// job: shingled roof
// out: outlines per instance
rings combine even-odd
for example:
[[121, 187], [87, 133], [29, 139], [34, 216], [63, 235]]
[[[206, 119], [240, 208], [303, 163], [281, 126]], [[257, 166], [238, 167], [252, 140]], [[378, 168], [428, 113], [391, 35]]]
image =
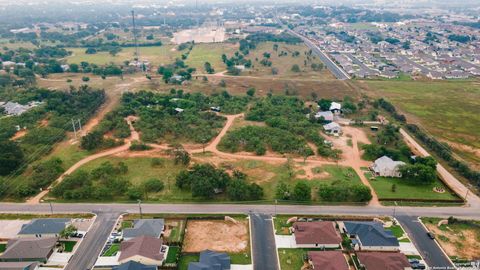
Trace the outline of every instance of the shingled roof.
[[140, 256], [154, 260], [158, 261], [162, 261], [164, 257], [164, 252], [163, 254], [161, 250], [162, 246], [162, 240], [158, 238], [149, 236], [142, 236], [121, 242], [120, 251], [121, 251], [119, 259], [120, 262], [127, 260], [134, 256]]
[[8, 242], [6, 251], [0, 256], [0, 261], [26, 260], [29, 259], [39, 259], [46, 260], [50, 255], [57, 241], [57, 238], [25, 238], [13, 239]]
[[339, 234], [335, 229], [334, 223], [330, 221], [320, 221], [318, 222], [297, 222], [293, 224], [295, 240], [297, 244], [331, 244], [329, 245], [338, 244], [338, 246], [341, 242], [341, 238]]
[[46, 234], [58, 234], [65, 228], [67, 223], [70, 222], [70, 219], [62, 218], [49, 218], [45, 219], [33, 219], [29, 224], [24, 224], [18, 234], [21, 235], [25, 235]]
[[225, 253], [220, 253], [213, 251], [209, 250], [205, 250], [200, 253], [200, 257], [199, 262], [193, 262], [189, 263], [188, 270], [229, 270], [231, 266], [231, 263], [229, 255]]
[[36, 262], [0, 262], [0, 270], [33, 270], [37, 268], [38, 263]]
[[362, 245], [367, 246], [399, 246], [398, 240], [393, 234], [390, 230], [385, 230], [382, 224], [377, 222], [344, 222], [345, 229], [346, 229], [348, 234], [352, 235], [356, 235], [360, 241]]
[[314, 269], [329, 270], [349, 270], [347, 262], [342, 252], [340, 251], [308, 251], [308, 257], [312, 264]]
[[122, 264], [118, 266], [113, 267], [112, 270], [157, 270], [157, 266], [147, 265], [145, 265], [141, 263], [133, 261], [129, 261], [127, 262]]
[[124, 239], [128, 239], [140, 236], [150, 236], [158, 238], [160, 237], [164, 229], [164, 223], [165, 225], [164, 219], [140, 219], [134, 221], [134, 227], [132, 228], [124, 229], [123, 234]]
[[362, 265], [368, 270], [403, 270], [406, 268], [411, 266], [404, 254], [397, 252], [357, 252], [357, 257], [361, 265]]

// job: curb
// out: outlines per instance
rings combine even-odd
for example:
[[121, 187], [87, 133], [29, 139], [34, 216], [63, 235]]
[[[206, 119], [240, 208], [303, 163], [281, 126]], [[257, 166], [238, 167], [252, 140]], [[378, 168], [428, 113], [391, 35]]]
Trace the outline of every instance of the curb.
[[[458, 269], [457, 268], [453, 262], [443, 249], [437, 240], [438, 239], [433, 239], [434, 242], [435, 240], [436, 245], [437, 245], [444, 255], [452, 265], [453, 265], [454, 269]], [[420, 217], [417, 217], [417, 218], [419, 222], [424, 228], [427, 232], [429, 231], [428, 229], [423, 223]]]

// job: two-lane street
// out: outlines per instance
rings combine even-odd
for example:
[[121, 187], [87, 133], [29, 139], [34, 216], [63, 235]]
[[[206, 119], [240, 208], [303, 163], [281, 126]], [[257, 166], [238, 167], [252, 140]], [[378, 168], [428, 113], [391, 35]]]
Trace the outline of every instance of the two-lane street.
[[279, 270], [273, 226], [273, 221], [271, 215], [256, 213], [250, 214], [251, 224], [252, 250], [254, 265], [254, 270]]

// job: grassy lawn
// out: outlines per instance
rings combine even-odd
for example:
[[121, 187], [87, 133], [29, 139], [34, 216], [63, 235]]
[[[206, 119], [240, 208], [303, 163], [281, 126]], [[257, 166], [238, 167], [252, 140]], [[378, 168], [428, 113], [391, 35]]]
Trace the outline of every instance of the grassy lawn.
[[75, 241], [60, 241], [61, 244], [64, 245], [64, 251], [67, 252], [72, 252], [74, 247], [75, 246], [77, 242]]
[[291, 234], [289, 230], [292, 224], [287, 224], [287, 222], [290, 217], [284, 216], [277, 216], [274, 218], [274, 222], [275, 232], [277, 235], [289, 235]]
[[5, 243], [0, 243], [0, 253], [2, 253], [6, 250], [7, 244]]
[[[99, 65], [103, 65], [111, 63], [120, 64], [127, 60], [133, 60], [135, 48], [131, 47], [127, 48], [122, 48], [122, 51], [115, 56], [110, 55], [108, 52], [99, 52], [95, 54], [85, 54], [85, 48], [66, 48], [67, 50], [72, 52], [72, 55], [67, 57], [66, 59], [68, 63], [75, 63], [79, 64], [83, 61]], [[173, 62], [175, 58], [180, 57], [181, 53], [177, 51], [172, 51], [173, 45], [165, 45], [161, 46], [139, 47], [139, 51], [141, 58], [149, 61], [153, 65], [169, 64]]]
[[192, 255], [188, 255], [182, 254], [179, 260], [178, 266], [178, 270], [188, 270], [188, 264], [191, 262], [198, 262], [200, 257], [199, 254]]
[[166, 239], [170, 242], [180, 242], [183, 240], [184, 230], [185, 232], [186, 220], [184, 219], [167, 219], [166, 218], [165, 223], [168, 228], [172, 228], [170, 229], [170, 233]]
[[119, 250], [120, 248], [120, 244], [112, 244], [112, 246], [110, 248], [106, 250], [102, 256], [108, 257], [115, 256]]
[[[395, 237], [400, 238], [404, 236], [407, 236], [401, 227], [402, 226], [396, 225], [391, 225], [393, 226], [387, 228], [385, 229], [391, 230]], [[407, 237], [402, 239], [398, 240], [401, 242], [410, 242], [409, 238]]]
[[440, 81], [370, 81], [357, 81], [356, 83], [370, 95], [377, 97], [383, 97], [392, 101], [394, 105], [409, 115], [409, 120], [418, 122], [424, 127], [433, 135], [439, 139], [458, 144], [457, 148], [455, 152], [474, 164], [479, 164], [480, 157], [475, 155], [470, 151], [463, 149], [465, 146], [480, 149], [480, 114], [478, 109], [480, 106], [480, 89], [478, 81], [470, 80]]
[[231, 259], [231, 263], [234, 264], [247, 265], [252, 263], [251, 253], [229, 253]]
[[[451, 193], [449, 191], [442, 182], [438, 179], [432, 183], [427, 185], [418, 185], [412, 184], [405, 179], [396, 178], [376, 177], [375, 180], [370, 180], [370, 183], [380, 199], [390, 199], [394, 198], [407, 199], [414, 199], [437, 200], [455, 200], [459, 198]], [[438, 193], [433, 191], [433, 187], [442, 187], [446, 189], [446, 193]], [[392, 186], [394, 183], [396, 186], [396, 191], [392, 193]]]
[[168, 252], [165, 262], [166, 263], [176, 263], [177, 261], [177, 257], [180, 251], [180, 247], [176, 246], [170, 246]]
[[313, 168], [311, 173], [318, 174], [327, 173], [328, 175], [327, 177], [323, 177], [319, 180], [323, 183], [330, 183], [339, 180], [351, 181], [352, 182], [361, 183], [361, 180], [357, 173], [355, 172], [353, 168], [349, 167], [340, 166], [334, 165], [324, 165], [322, 166]]
[[297, 270], [301, 269], [304, 264], [304, 255], [305, 257], [308, 251], [307, 249], [286, 249], [280, 248], [282, 249], [278, 249], [279, 258], [280, 262], [280, 268], [283, 270]]
[[231, 55], [238, 49], [238, 45], [231, 44], [227, 43], [198, 43], [200, 44], [195, 44], [186, 61], [186, 64], [197, 69], [197, 73], [206, 73], [204, 66], [205, 62], [209, 62], [217, 73], [226, 70], [226, 66], [223, 62], [221, 58], [222, 54]]
[[127, 220], [129, 221], [122, 221], [121, 225], [121, 229], [133, 228], [133, 221]]

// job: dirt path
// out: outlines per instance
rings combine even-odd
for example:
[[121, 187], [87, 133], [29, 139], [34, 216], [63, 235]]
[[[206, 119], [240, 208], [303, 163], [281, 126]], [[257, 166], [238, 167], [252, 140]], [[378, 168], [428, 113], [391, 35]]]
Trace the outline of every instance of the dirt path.
[[[465, 196], [468, 194], [467, 199], [467, 204], [471, 206], [480, 207], [480, 198], [475, 194], [468, 189], [465, 185], [449, 172], [445, 168], [440, 162], [437, 166], [437, 172], [447, 185], [454, 191], [461, 196]], [[413, 152], [421, 156], [425, 157], [430, 155], [426, 149], [422, 147], [419, 143], [417, 143], [413, 137], [404, 130], [400, 128], [400, 132], [403, 137], [404, 141], [409, 145]]]

